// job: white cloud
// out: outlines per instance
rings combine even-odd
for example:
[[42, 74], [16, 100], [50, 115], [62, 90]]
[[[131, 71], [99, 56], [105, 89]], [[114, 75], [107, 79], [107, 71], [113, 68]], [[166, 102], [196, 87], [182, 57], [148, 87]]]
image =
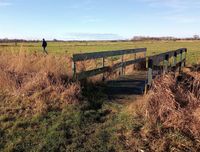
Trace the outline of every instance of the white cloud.
[[121, 36], [116, 34], [110, 34], [94, 33], [66, 33], [66, 35], [61, 39], [70, 40], [120, 40], [125, 39]]

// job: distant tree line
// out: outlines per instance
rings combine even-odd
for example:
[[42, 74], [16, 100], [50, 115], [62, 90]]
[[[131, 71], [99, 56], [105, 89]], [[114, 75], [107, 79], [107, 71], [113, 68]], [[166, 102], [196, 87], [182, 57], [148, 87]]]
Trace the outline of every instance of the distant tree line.
[[150, 40], [158, 40], [156, 41], [163, 40], [200, 40], [200, 36], [198, 35], [194, 35], [193, 37], [183, 38], [179, 38], [168, 36], [170, 37], [156, 37], [142, 36], [134, 36], [131, 40], [135, 41]]
[[[13, 39], [3, 38], [5, 39], [0, 39], [0, 43], [14, 43], [27, 42], [40, 42], [43, 40], [32, 40], [18, 39]], [[53, 42], [63, 42], [63, 40], [62, 40], [61, 40], [54, 39], [49, 41]]]
[[39, 42], [39, 40], [31, 40], [17, 39], [13, 39], [3, 38], [5, 39], [0, 39], [0, 43], [13, 43], [26, 42]]
[[[128, 39], [126, 40], [87, 40], [89, 41], [85, 40], [65, 40], [67, 41], [63, 40], [54, 39], [52, 40], [48, 40], [48, 42], [84, 42], [82, 43], [89, 42], [100, 42], [98, 41], [103, 42], [115, 42], [124, 41], [128, 41]], [[4, 39], [0, 39], [0, 43], [13, 43], [28, 42], [40, 42], [43, 40], [32, 40], [18, 39], [10, 39], [6, 38]]]
[[[155, 40], [159, 41], [164, 40], [175, 40], [173, 41], [178, 40], [200, 40], [200, 36], [198, 35], [194, 35], [193, 37], [183, 38], [178, 38], [169, 36], [167, 37], [158, 37], [142, 36], [134, 36], [133, 38], [124, 40], [102, 40], [102, 42], [117, 42], [134, 41], [138, 41], [151, 40]], [[29, 42], [41, 42], [41, 40], [33, 40], [17, 39], [13, 39], [3, 38], [5, 39], [0, 39], [0, 43], [12, 43]], [[77, 40], [79, 41], [73, 40], [67, 41], [54, 39], [52, 40], [48, 40], [51, 42], [88, 42], [83, 40]], [[88, 41], [89, 42], [95, 42], [99, 40], [90, 40], [92, 41]]]

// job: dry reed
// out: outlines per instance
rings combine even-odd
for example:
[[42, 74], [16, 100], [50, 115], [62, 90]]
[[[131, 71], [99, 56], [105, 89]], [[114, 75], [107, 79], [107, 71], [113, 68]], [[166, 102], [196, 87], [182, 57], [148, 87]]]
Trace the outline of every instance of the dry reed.
[[64, 57], [50, 55], [46, 56], [42, 54], [37, 53], [31, 54], [22, 49], [19, 53], [0, 53], [0, 87], [1, 95], [3, 94], [11, 98], [10, 104], [2, 103], [7, 101], [5, 100], [1, 101], [0, 108], [2, 113], [10, 113], [7, 111], [13, 111], [15, 106], [22, 108], [17, 111], [22, 111], [26, 113], [33, 114], [39, 112], [44, 112], [45, 110], [63, 108], [66, 104], [76, 103], [80, 102], [79, 99], [81, 95], [81, 88], [79, 83], [72, 83], [70, 80], [72, 75], [71, 72], [71, 62], [69, 57], [63, 56]]
[[129, 141], [130, 148], [134, 149], [133, 151], [147, 150], [148, 151], [199, 151], [200, 145], [200, 80], [200, 74], [198, 70], [194, 71], [190, 71], [182, 74], [177, 77], [174, 77], [174, 74], [170, 74], [163, 76], [158, 76], [154, 81], [151, 89], [142, 102], [138, 103], [137, 107], [135, 108], [134, 117], [137, 120], [135, 130], [133, 130], [132, 137]]

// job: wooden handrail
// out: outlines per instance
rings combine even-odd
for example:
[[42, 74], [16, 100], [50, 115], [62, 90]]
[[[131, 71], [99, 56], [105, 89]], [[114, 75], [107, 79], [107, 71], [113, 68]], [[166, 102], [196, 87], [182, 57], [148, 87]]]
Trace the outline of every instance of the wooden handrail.
[[[124, 67], [144, 61], [146, 61], [146, 53], [147, 49], [145, 48], [139, 48], [135, 49], [122, 50], [114, 51], [110, 51], [96, 52], [90, 53], [74, 54], [72, 60], [73, 61], [72, 65], [73, 73], [73, 78], [74, 80], [78, 79], [79, 80], [83, 79], [107, 72], [115, 70], [119, 68], [122, 68], [122, 75], [124, 72]], [[99, 59], [102, 58], [102, 67], [100, 68], [87, 71], [81, 72], [82, 73], [77, 73], [76, 68], [77, 70], [76, 63], [76, 62], [83, 61], [85, 61], [93, 59]], [[114, 56], [121, 56], [122, 60], [120, 63], [118, 63], [111, 67], [105, 66], [105, 58], [112, 57]], [[145, 58], [137, 58], [139, 59], [134, 58], [133, 60], [128, 61], [124, 61], [123, 56], [125, 55], [132, 54], [136, 54], [138, 53], [143, 53], [145, 54]]]
[[[187, 48], [181, 48], [181, 49], [170, 51], [163, 53], [151, 56], [148, 57], [148, 86], [150, 86], [152, 82], [153, 78], [153, 66], [156, 65], [154, 66], [159, 66], [160, 62], [164, 61], [162, 62], [164, 63], [163, 68], [163, 72], [164, 74], [168, 72], [169, 64], [169, 59], [173, 57], [173, 61], [174, 61], [173, 65], [171, 66], [172, 68], [177, 67], [179, 68], [179, 72], [181, 72], [182, 67], [185, 66], [186, 60], [186, 56], [187, 55], [183, 56], [183, 53], [187, 54]], [[180, 55], [180, 59], [178, 62], [177, 59], [178, 55]], [[157, 62], [155, 61], [159, 60], [159, 62]]]
[[93, 59], [104, 58], [115, 56], [125, 55], [128, 54], [132, 54], [137, 53], [146, 52], [146, 48], [138, 48], [136, 49], [121, 50], [115, 51], [110, 51], [96, 52], [90, 53], [74, 54], [73, 57], [73, 61], [75, 62], [80, 61], [84, 61]]
[[[186, 56], [187, 55], [183, 56], [183, 53], [187, 54], [187, 50], [186, 48], [182, 48], [175, 50], [162, 53], [151, 56], [150, 56], [146, 58], [146, 53], [147, 49], [145, 48], [138, 48], [136, 49], [120, 50], [116, 51], [112, 51], [96, 52], [90, 53], [74, 54], [72, 59], [73, 61], [72, 67], [73, 71], [73, 76], [74, 80], [79, 80], [86, 79], [86, 78], [94, 76], [115, 70], [121, 68], [121, 74], [124, 74], [124, 69], [126, 66], [133, 65], [139, 63], [144, 62], [148, 63], [148, 68], [147, 85], [150, 86], [152, 82], [153, 78], [153, 74], [154, 66], [159, 66], [160, 63], [163, 62], [163, 73], [166, 73], [168, 70], [170, 58], [172, 58], [173, 56], [174, 61], [171, 67], [179, 67], [179, 71], [181, 71], [181, 68], [185, 65], [186, 61]], [[93, 59], [99, 59], [102, 58], [102, 67], [100, 68], [95, 69], [78, 73], [77, 74], [76, 67], [76, 62], [83, 61], [85, 61]], [[105, 58], [111, 57], [113, 56], [121, 56], [121, 62], [117, 63], [111, 67], [105, 65]], [[124, 55], [128, 55], [126, 54], [135, 54], [135, 58], [133, 60], [125, 61], [124, 60]], [[136, 59], [136, 55], [137, 53], [141, 53], [144, 52], [145, 56], [144, 58], [140, 58]], [[180, 55], [180, 60], [177, 60], [178, 55]], [[103, 76], [103, 81], [104, 79], [104, 74]]]

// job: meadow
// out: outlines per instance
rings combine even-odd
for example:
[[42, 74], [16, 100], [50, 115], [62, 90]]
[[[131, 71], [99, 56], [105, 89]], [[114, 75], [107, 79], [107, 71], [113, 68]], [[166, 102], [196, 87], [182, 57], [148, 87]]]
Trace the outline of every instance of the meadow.
[[[188, 64], [193, 64], [197, 63], [197, 62], [200, 57], [200, 41], [196, 40], [192, 41], [185, 41], [181, 40], [183, 41], [141, 41], [109, 42], [57, 42], [50, 42], [49, 41], [47, 51], [51, 54], [71, 56], [73, 53], [88, 52], [104, 51], [115, 50], [138, 48], [147, 48], [147, 55], [150, 55], [168, 51], [180, 48], [187, 48], [188, 50]], [[0, 51], [12, 52], [16, 52], [20, 51], [20, 49], [26, 50], [28, 52], [42, 52], [41, 43], [37, 42], [33, 43], [26, 42], [28, 43], [0, 43]]]
[[[48, 49], [49, 55], [43, 54], [40, 43], [1, 43], [0, 46], [0, 151], [6, 152], [25, 151], [53, 151], [105, 152], [164, 151], [199, 151], [200, 147], [200, 118], [199, 120], [200, 112], [199, 104], [200, 98], [200, 80], [199, 69], [200, 50], [199, 52], [200, 41], [147, 41], [141, 42], [49, 42]], [[158, 76], [155, 80], [149, 93], [144, 96], [126, 96], [122, 98], [118, 98], [110, 99], [101, 86], [97, 84], [89, 83], [82, 85], [78, 82], [71, 82], [71, 69], [70, 58], [73, 53], [127, 49], [141, 47], [147, 47], [149, 55], [166, 51], [185, 47], [188, 48], [188, 65], [192, 64], [196, 64], [176, 82], [173, 75], [169, 74], [165, 76]]]

